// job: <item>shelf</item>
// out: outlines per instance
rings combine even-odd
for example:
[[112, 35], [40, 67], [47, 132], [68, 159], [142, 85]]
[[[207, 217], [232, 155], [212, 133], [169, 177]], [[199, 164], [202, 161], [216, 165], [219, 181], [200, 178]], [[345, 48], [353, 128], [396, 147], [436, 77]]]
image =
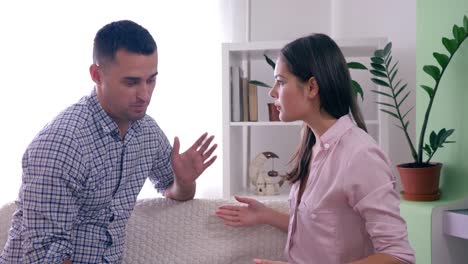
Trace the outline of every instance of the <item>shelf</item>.
[[[235, 43], [223, 43], [223, 48], [230, 51], [231, 54], [234, 58], [242, 60], [249, 58], [250, 59], [263, 59], [263, 54], [267, 53], [274, 56], [278, 54], [282, 47], [290, 41], [257, 41], [259, 42]], [[389, 41], [385, 38], [365, 38], [363, 39], [335, 39], [336, 42], [340, 47], [345, 57], [368, 57], [372, 56], [375, 50]]]
[[274, 122], [266, 121], [259, 121], [257, 122], [232, 122], [231, 121], [230, 126], [242, 126], [240, 127], [249, 126], [300, 126], [304, 123], [301, 121], [294, 122], [290, 122], [272, 121]]
[[468, 209], [463, 209], [461, 210], [452, 210], [444, 212], [443, 224], [444, 232], [445, 234], [461, 238], [468, 239]]
[[[291, 122], [271, 121], [258, 121], [254, 122], [230, 122], [230, 126], [242, 127], [247, 126], [302, 126], [304, 122], [300, 121]], [[380, 121], [376, 120], [365, 120], [366, 125], [378, 125]]]

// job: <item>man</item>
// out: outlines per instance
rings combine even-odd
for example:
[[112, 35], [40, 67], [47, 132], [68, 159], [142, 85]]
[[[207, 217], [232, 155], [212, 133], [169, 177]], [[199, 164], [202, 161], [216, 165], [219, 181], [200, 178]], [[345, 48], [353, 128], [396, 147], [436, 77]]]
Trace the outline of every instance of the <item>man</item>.
[[8, 239], [0, 259], [0, 263], [121, 263], [124, 246], [126, 223], [131, 215], [137, 196], [148, 176], [157, 190], [169, 198], [182, 201], [192, 199], [195, 193], [195, 181], [205, 169], [215, 161], [216, 157], [212, 155], [217, 146], [211, 144], [213, 136], [202, 135], [186, 152], [179, 154], [179, 139], [175, 137], [173, 148], [155, 121], [146, 114], [156, 82], [158, 59], [156, 43], [148, 31], [132, 21], [117, 21], [107, 25], [98, 31], [94, 39], [93, 62], [89, 70], [96, 87], [93, 92], [62, 112], [36, 136], [25, 152], [22, 163], [23, 169], [22, 184]]

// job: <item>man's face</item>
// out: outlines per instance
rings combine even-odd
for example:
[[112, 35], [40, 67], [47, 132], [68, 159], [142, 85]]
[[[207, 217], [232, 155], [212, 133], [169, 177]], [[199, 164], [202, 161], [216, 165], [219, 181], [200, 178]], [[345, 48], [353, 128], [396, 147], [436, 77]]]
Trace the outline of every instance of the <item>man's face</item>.
[[[114, 61], [105, 63], [99, 66], [91, 65], [91, 73], [96, 85], [98, 98], [103, 108], [110, 117], [116, 122], [120, 129], [124, 128], [128, 128], [131, 122], [138, 120], [144, 117], [152, 96], [156, 83], [158, 59], [157, 51], [150, 55], [144, 55], [132, 53], [122, 49], [117, 51]], [[92, 71], [93, 66], [97, 70], [98, 78], [94, 77]]]

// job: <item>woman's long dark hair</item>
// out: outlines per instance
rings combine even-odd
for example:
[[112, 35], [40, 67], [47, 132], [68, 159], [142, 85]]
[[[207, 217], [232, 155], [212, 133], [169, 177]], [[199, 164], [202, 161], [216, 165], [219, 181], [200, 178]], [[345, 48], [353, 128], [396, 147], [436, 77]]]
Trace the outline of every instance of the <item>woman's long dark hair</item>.
[[[314, 34], [297, 39], [289, 43], [281, 50], [280, 55], [285, 61], [290, 72], [303, 82], [307, 82], [312, 77], [314, 76], [319, 88], [320, 104], [320, 109], [326, 112], [337, 119], [351, 112], [354, 120], [360, 128], [367, 132], [367, 129], [357, 102], [352, 86], [350, 74], [344, 57], [338, 46], [331, 38], [324, 34]], [[290, 162], [292, 169], [288, 174], [287, 179], [293, 183], [304, 178], [307, 174], [312, 156], [312, 148], [316, 142], [315, 136], [310, 128], [304, 123], [301, 134], [301, 140], [297, 149]]]

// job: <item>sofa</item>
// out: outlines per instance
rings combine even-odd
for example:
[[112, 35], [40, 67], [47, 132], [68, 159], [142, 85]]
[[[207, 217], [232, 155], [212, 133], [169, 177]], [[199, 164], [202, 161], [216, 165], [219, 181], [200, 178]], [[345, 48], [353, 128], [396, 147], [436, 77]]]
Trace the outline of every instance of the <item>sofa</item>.
[[[264, 258], [276, 260], [284, 260], [283, 252], [286, 241], [286, 233], [267, 225], [262, 225], [251, 227], [240, 227], [236, 228], [225, 226], [221, 220], [213, 214], [219, 205], [237, 203], [235, 201], [219, 199], [196, 199], [185, 202], [179, 202], [163, 198], [138, 200], [126, 229], [126, 247], [122, 263], [167, 263], [214, 264], [229, 263], [238, 264], [253, 263], [253, 258]], [[10, 203], [0, 208], [0, 245], [2, 249], [7, 239], [11, 216], [15, 210], [15, 203]], [[288, 212], [287, 201], [264, 201], [267, 205], [281, 211]]]

